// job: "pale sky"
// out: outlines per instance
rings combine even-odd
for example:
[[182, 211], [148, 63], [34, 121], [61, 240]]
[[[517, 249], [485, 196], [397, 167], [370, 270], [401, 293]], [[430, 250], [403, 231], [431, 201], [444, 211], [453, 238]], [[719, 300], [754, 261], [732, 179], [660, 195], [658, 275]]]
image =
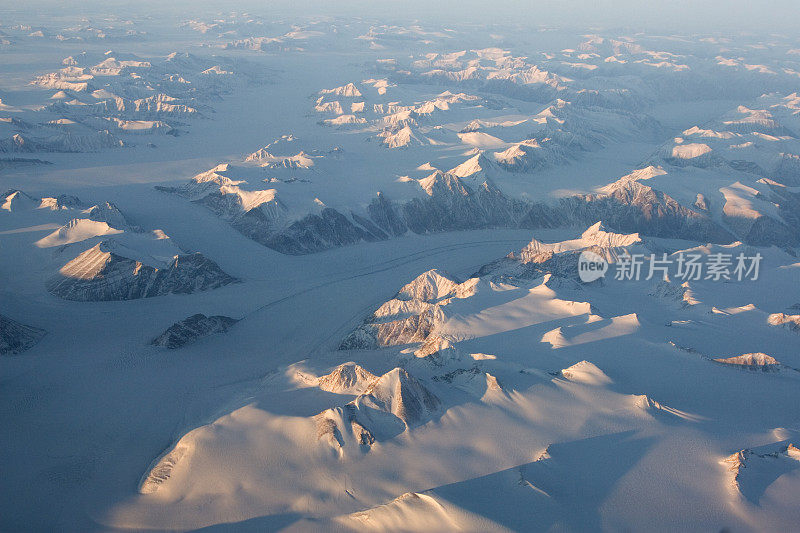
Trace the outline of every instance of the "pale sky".
[[44, 9], [51, 12], [105, 12], [110, 14], [142, 10], [155, 14], [163, 10], [185, 13], [187, 18], [205, 13], [239, 11], [244, 10], [261, 15], [274, 13], [278, 16], [306, 16], [323, 15], [360, 16], [390, 20], [414, 20], [444, 22], [510, 22], [537, 25], [620, 27], [636, 27], [649, 30], [676, 31], [743, 31], [764, 32], [772, 30], [800, 35], [800, 3], [796, 0], [671, 0], [667, 1], [645, 0], [230, 0], [173, 0], [166, 3], [161, 0], [91, 0], [80, 2], [60, 0], [29, 0], [22, 3], [1, 2], [0, 13], [3, 23], [11, 23], [14, 14]]

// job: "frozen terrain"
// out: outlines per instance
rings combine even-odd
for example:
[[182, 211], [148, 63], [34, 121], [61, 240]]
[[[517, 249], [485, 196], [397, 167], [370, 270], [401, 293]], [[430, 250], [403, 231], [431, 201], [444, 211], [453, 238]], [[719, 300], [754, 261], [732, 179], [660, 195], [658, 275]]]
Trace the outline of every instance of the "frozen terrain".
[[[655, 6], [649, 16], [626, 0], [607, 13], [589, 5], [548, 9], [508, 0], [491, 7], [478, 2], [413, 5], [392, 14], [355, 0], [337, 7], [309, 2], [162, 5], [148, 0], [138, 5], [0, 5], [0, 425], [0, 531], [792, 531], [800, 522], [800, 38], [791, 23], [800, 13], [790, 2], [769, 1], [762, 9], [676, 3], [675, 13]], [[690, 255], [707, 264], [736, 256], [760, 258], [759, 270], [685, 279], [674, 266]], [[609, 269], [601, 279], [582, 282], [579, 258], [596, 257]], [[638, 280], [616, 275], [634, 255], [645, 257]]]

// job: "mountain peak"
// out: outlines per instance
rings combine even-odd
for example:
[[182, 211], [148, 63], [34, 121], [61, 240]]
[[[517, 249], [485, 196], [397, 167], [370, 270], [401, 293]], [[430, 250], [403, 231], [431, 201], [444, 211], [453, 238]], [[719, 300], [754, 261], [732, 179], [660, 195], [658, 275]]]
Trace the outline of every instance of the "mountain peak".
[[603, 247], [623, 247], [643, 243], [638, 233], [628, 234], [621, 234], [607, 231], [602, 221], [598, 221], [583, 232], [580, 239], [586, 242], [587, 246], [593, 245]]
[[318, 381], [318, 385], [321, 390], [341, 394], [363, 394], [378, 377], [357, 364], [353, 362], [346, 362], [334, 368], [329, 374], [319, 377]]
[[418, 300], [426, 302], [434, 302], [448, 296], [453, 295], [459, 282], [453, 277], [445, 272], [440, 271], [436, 269], [432, 269], [420, 275], [412, 281], [400, 289], [395, 299], [404, 300]]

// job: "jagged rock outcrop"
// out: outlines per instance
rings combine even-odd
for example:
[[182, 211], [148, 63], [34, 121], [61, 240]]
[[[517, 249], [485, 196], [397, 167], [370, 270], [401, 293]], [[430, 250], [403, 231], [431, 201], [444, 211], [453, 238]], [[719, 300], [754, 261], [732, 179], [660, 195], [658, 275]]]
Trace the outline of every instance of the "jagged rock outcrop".
[[755, 353], [749, 353], [738, 356], [726, 358], [718, 358], [713, 360], [721, 364], [733, 366], [744, 369], [766, 372], [776, 372], [780, 370], [783, 365], [771, 356], [759, 352]]
[[688, 281], [681, 283], [677, 283], [670, 280], [660, 280], [651, 291], [650, 295], [668, 300], [672, 300], [678, 303], [681, 307], [685, 308], [700, 303], [695, 297], [692, 289]]
[[435, 330], [436, 325], [444, 321], [445, 317], [440, 307], [434, 306], [420, 313], [399, 319], [380, 322], [371, 322], [361, 325], [341, 342], [339, 348], [341, 350], [364, 349], [372, 349], [380, 347], [422, 342]]
[[459, 368], [441, 375], [434, 376], [432, 380], [438, 382], [443, 382], [454, 386], [459, 389], [474, 393], [479, 396], [483, 396], [486, 392], [493, 391], [503, 391], [502, 384], [497, 380], [496, 376], [482, 370], [476, 366], [468, 368]]
[[46, 331], [17, 322], [3, 315], [0, 315], [0, 355], [12, 355], [21, 353], [27, 350], [37, 343], [45, 334]]
[[179, 442], [167, 453], [156, 461], [140, 481], [138, 490], [140, 494], [152, 494], [158, 491], [160, 487], [170, 479], [173, 470], [178, 464], [183, 459], [190, 455], [192, 449], [190, 445]]
[[198, 313], [176, 323], [171, 326], [151, 342], [151, 344], [172, 349], [178, 348], [191, 343], [203, 337], [219, 333], [224, 333], [239, 320], [222, 315], [208, 316]]
[[770, 472], [776, 477], [783, 473], [795, 470], [800, 462], [800, 448], [790, 442], [783, 441], [753, 448], [745, 448], [723, 459], [721, 463], [727, 466], [731, 487], [753, 504], [757, 504], [763, 492], [763, 473], [765, 469]]
[[450, 276], [437, 270], [432, 270], [422, 274], [400, 289], [394, 298], [384, 303], [361, 325], [348, 335], [340, 344], [339, 350], [364, 349], [373, 349], [383, 346], [391, 346], [425, 342], [438, 326], [446, 321], [444, 308], [452, 298], [461, 298], [469, 296], [474, 285], [473, 279], [462, 283]]
[[781, 313], [773, 313], [768, 316], [767, 324], [774, 326], [782, 326], [792, 331], [800, 333], [800, 314], [796, 315]]

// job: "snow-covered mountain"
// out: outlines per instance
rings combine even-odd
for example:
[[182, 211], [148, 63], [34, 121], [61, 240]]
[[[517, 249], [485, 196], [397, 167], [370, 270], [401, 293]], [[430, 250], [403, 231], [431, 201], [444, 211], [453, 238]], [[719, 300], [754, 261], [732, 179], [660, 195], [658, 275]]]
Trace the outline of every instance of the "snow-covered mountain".
[[[437, 171], [416, 181], [424, 194], [396, 203], [380, 193], [365, 207], [335, 208], [323, 205], [317, 200], [298, 203], [293, 190], [266, 189], [258, 190], [244, 189], [246, 181], [227, 177], [246, 173], [230, 165], [222, 165], [195, 177], [188, 185], [161, 190], [175, 192], [209, 208], [250, 238], [284, 253], [304, 254], [364, 241], [384, 240], [410, 231], [417, 234], [487, 228], [548, 228], [592, 223], [601, 220], [618, 231], [638, 231], [645, 235], [726, 243], [737, 239], [761, 245], [766, 228], [726, 228], [699, 208], [683, 205], [667, 194], [646, 184], [648, 179], [666, 173], [659, 168], [648, 167], [625, 176], [603, 188], [597, 193], [571, 196], [549, 203], [512, 198], [503, 193], [489, 178], [480, 181], [483, 169], [492, 165], [479, 154], [467, 163], [448, 172]], [[772, 238], [776, 244], [792, 244], [794, 237], [785, 231]]]
[[335, 448], [344, 448], [353, 443], [368, 449], [375, 441], [393, 437], [400, 431], [424, 422], [439, 409], [440, 400], [421, 383], [402, 368], [396, 368], [374, 379], [362, 393], [358, 394], [354, 400], [342, 406], [326, 410], [315, 417], [318, 439], [326, 441]]
[[405, 5], [391, 14], [380, 4], [207, 6], [68, 5], [0, 7], [0, 232], [0, 425], [1, 531], [322, 531], [794, 531], [800, 521], [799, 405], [800, 401], [800, 46], [789, 7], [730, 5], [715, 1], [684, 6], [558, 5]]
[[218, 265], [199, 253], [188, 254], [178, 253], [171, 257], [156, 257], [128, 247], [111, 238], [95, 245], [67, 263], [47, 283], [48, 292], [67, 300], [88, 301], [125, 300], [159, 296], [169, 294], [186, 294], [218, 288], [238, 281], [220, 269]]

